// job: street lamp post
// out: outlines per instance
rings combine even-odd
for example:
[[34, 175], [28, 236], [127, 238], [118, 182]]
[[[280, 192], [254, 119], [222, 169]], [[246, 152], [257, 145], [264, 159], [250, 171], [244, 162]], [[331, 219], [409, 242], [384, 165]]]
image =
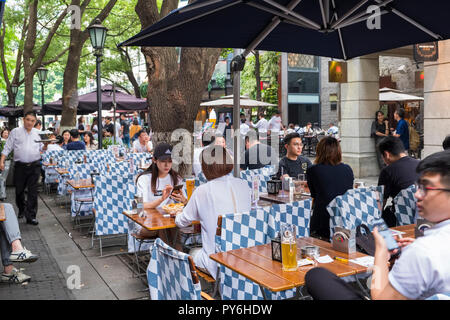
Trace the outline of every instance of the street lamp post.
[[[12, 83], [11, 86], [11, 90], [13, 97], [13, 107], [16, 108], [16, 98], [18, 91], [19, 86], [15, 83]], [[13, 126], [17, 127], [17, 117], [15, 117], [15, 121], [13, 122], [12, 123], [12, 119], [10, 116], [8, 123], [9, 123], [8, 125], [12, 127]]]
[[15, 109], [16, 105], [16, 96], [18, 92], [18, 85], [14, 83], [12, 84], [11, 85], [11, 90], [13, 97], [13, 106]]
[[107, 33], [107, 28], [102, 25], [100, 20], [96, 19], [95, 23], [88, 27], [91, 43], [94, 50], [94, 54], [96, 57], [96, 66], [97, 88], [97, 93], [98, 115], [98, 149], [102, 149], [102, 139], [103, 135], [102, 128], [102, 112], [101, 89], [101, 74], [100, 65], [102, 61], [103, 50]]
[[44, 104], [44, 86], [47, 79], [48, 70], [42, 66], [38, 68], [37, 69], [38, 76], [41, 86], [41, 103], [42, 123], [42, 130], [45, 131], [45, 123]]

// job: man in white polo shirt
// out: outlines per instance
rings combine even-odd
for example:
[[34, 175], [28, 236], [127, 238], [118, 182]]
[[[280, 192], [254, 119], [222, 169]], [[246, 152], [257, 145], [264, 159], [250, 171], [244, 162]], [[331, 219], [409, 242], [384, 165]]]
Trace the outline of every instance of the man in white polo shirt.
[[[420, 216], [431, 222], [436, 223], [433, 227], [425, 231], [425, 235], [415, 240], [411, 238], [397, 239], [402, 253], [389, 273], [388, 262], [393, 254], [397, 254], [397, 249], [389, 253], [384, 239], [378, 232], [376, 228], [373, 232], [375, 240], [375, 258], [372, 278], [371, 295], [372, 300], [391, 300], [424, 299], [439, 293], [450, 293], [450, 251], [448, 247], [450, 240], [450, 149], [430, 155], [419, 163], [417, 170], [419, 178], [415, 195]], [[309, 271], [305, 278], [307, 289], [314, 299], [325, 300], [341, 299], [346, 300], [355, 300], [363, 298], [344, 282], [333, 274], [322, 268], [316, 268]]]
[[[36, 113], [29, 111], [24, 116], [24, 126], [13, 129], [10, 134], [1, 155], [0, 162], [0, 171], [4, 171], [5, 160], [12, 150], [14, 153], [15, 169], [14, 180], [16, 199], [16, 203], [19, 210], [18, 217], [26, 217], [27, 224], [37, 225], [38, 221], [36, 220], [38, 201], [38, 182], [41, 171], [41, 158], [40, 151], [42, 147], [41, 143], [35, 142], [41, 140], [38, 129], [34, 128], [37, 118]], [[25, 201], [25, 189], [28, 189], [27, 198]]]

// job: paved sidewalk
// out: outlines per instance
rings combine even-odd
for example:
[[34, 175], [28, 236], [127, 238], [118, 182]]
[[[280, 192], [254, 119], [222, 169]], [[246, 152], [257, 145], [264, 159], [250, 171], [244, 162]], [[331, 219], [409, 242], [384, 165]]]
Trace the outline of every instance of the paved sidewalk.
[[[6, 284], [0, 284], [0, 299], [70, 299], [93, 300], [113, 300], [148, 299], [148, 288], [139, 279], [135, 278], [123, 259], [116, 255], [104, 257], [99, 257], [98, 245], [91, 248], [91, 237], [84, 236], [77, 230], [73, 230], [68, 210], [58, 205], [55, 201], [55, 193], [48, 195], [42, 192], [39, 196], [38, 211], [39, 226], [32, 226], [20, 221], [20, 226], [25, 247], [40, 256], [40, 259], [32, 264], [24, 265], [24, 273], [32, 276], [32, 280], [26, 285]], [[115, 253], [126, 253], [126, 246], [116, 246], [103, 250], [104, 255]], [[15, 203], [14, 188], [8, 188], [8, 195], [7, 202]], [[75, 276], [78, 269], [80, 274], [79, 289], [73, 288], [76, 283]]]
[[[0, 300], [12, 299], [19, 300], [65, 300], [74, 299], [72, 293], [66, 287], [64, 277], [51, 253], [49, 248], [39, 228], [25, 223], [22, 219], [19, 223], [22, 237], [22, 244], [33, 253], [38, 254], [40, 258], [35, 262], [30, 264], [22, 263], [15, 263], [16, 268], [24, 268], [23, 272], [31, 277], [31, 281], [25, 284], [16, 284], [0, 283]], [[6, 202], [13, 203], [16, 210], [13, 189], [9, 189]]]

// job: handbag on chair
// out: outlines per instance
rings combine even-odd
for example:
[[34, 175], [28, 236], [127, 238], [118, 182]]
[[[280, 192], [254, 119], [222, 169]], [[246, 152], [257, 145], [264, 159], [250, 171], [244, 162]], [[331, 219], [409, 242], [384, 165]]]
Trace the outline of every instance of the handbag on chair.
[[368, 255], [373, 256], [374, 256], [375, 252], [375, 242], [374, 237], [367, 225], [363, 224], [360, 224], [356, 229], [356, 244], [358, 251], [359, 251]]

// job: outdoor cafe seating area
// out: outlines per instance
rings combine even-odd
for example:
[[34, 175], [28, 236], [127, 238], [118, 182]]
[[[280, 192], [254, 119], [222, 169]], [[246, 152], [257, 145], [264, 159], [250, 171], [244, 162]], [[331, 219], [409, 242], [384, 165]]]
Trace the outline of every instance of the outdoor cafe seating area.
[[[147, 153], [129, 153], [124, 149], [114, 146], [106, 150], [78, 151], [51, 151], [43, 154], [46, 193], [56, 193], [55, 201], [66, 205], [68, 213], [72, 218], [74, 228], [91, 237], [93, 247], [98, 248], [98, 254], [103, 256], [103, 248], [108, 239], [115, 236], [126, 236], [130, 267], [134, 274], [148, 285], [151, 299], [221, 299], [225, 300], [274, 299], [309, 299], [308, 294], [304, 288], [306, 271], [318, 266], [328, 269], [338, 276], [358, 286], [363, 293], [370, 297], [366, 283], [373, 257], [357, 251], [348, 253], [337, 250], [333, 243], [310, 237], [309, 224], [312, 212], [312, 201], [306, 181], [296, 181], [294, 193], [272, 186], [276, 167], [268, 166], [260, 169], [240, 171], [240, 177], [252, 188], [253, 202], [251, 211], [219, 216], [215, 243], [216, 253], [209, 257], [218, 264], [218, 272], [215, 278], [196, 268], [188, 252], [194, 247], [201, 246], [200, 229], [198, 223], [189, 231], [178, 229], [173, 215], [161, 209], [150, 209], [140, 210], [135, 197], [136, 192], [135, 177], [151, 164], [151, 155]], [[332, 200], [328, 206], [330, 217], [330, 235], [334, 234], [340, 228], [355, 230], [358, 225], [365, 224], [370, 228], [373, 220], [380, 217], [383, 200], [383, 187], [358, 185]], [[416, 217], [415, 186], [410, 186], [393, 199], [399, 224], [396, 232], [414, 238]], [[280, 232], [285, 224], [293, 225], [298, 262], [295, 272], [283, 271], [281, 261]], [[135, 235], [136, 225], [151, 231], [165, 232], [165, 242], [159, 237], [147, 239]], [[313, 255], [303, 255], [303, 248], [314, 246], [318, 252]], [[208, 181], [202, 173], [194, 179], [196, 187]]]

